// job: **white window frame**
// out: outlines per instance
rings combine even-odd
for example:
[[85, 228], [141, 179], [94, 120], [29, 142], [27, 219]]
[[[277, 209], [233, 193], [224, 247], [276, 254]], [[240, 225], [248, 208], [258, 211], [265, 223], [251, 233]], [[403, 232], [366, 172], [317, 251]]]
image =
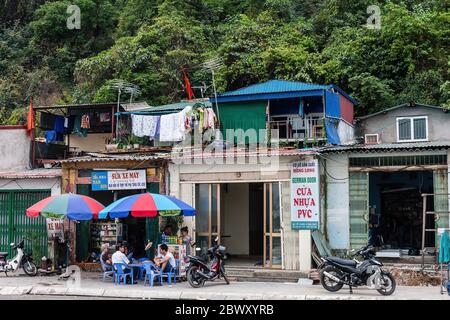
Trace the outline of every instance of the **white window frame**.
[[[428, 116], [411, 116], [407, 117], [398, 117], [396, 118], [397, 136], [397, 142], [401, 143], [402, 142], [419, 142], [428, 141]], [[424, 139], [414, 139], [414, 120], [416, 119], [425, 119], [426, 138]], [[406, 120], [404, 119], [410, 120], [411, 139], [405, 140], [400, 140], [399, 131], [399, 121], [402, 120]]]

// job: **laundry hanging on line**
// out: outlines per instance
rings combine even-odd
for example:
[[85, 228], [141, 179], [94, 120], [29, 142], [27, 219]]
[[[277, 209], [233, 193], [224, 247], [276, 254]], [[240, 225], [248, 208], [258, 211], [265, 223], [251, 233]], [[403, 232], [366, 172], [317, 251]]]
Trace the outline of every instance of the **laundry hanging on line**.
[[157, 134], [157, 130], [159, 126], [160, 116], [139, 115], [131, 114], [132, 122], [132, 134], [139, 137], [149, 136], [150, 140], [154, 139]]

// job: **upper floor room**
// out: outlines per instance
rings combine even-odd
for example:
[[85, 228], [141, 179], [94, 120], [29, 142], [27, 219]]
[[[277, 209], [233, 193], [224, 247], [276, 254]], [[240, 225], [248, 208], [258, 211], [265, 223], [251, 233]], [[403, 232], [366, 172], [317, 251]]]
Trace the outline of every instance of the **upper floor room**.
[[436, 106], [412, 103], [407, 103], [389, 108], [376, 113], [361, 117], [356, 119], [356, 135], [359, 142], [367, 144], [407, 143], [446, 141], [450, 140], [449, 130], [450, 122], [450, 113], [448, 109]]
[[226, 137], [226, 130], [231, 129], [253, 130], [270, 129], [277, 130], [280, 141], [291, 142], [300, 142], [300, 146], [306, 147], [309, 143], [316, 142], [325, 143], [336, 145], [353, 143], [353, 133], [354, 107], [358, 102], [338, 87], [334, 85], [324, 85], [282, 80], [272, 80], [223, 93], [210, 99], [214, 106], [217, 102], [221, 131]]

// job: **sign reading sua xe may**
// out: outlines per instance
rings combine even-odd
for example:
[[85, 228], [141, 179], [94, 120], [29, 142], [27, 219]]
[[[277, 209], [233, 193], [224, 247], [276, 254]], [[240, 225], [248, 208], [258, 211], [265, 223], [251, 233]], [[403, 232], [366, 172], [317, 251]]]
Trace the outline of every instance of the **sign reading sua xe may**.
[[319, 199], [319, 174], [318, 159], [303, 161], [297, 161], [292, 164], [291, 179], [291, 225], [293, 230], [312, 230], [319, 229], [319, 212], [320, 206]]
[[142, 189], [146, 189], [147, 185], [146, 174], [146, 170], [129, 170], [125, 171], [96, 171], [92, 172], [92, 191], [111, 190], [121, 190]]

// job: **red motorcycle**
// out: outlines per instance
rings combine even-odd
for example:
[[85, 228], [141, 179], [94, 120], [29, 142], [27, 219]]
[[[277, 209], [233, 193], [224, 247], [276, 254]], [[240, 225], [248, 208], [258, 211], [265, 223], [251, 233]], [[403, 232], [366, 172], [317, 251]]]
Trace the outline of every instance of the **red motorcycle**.
[[[207, 250], [206, 254], [198, 256], [188, 255], [187, 275], [186, 275], [188, 283], [194, 288], [198, 288], [203, 287], [206, 281], [212, 281], [223, 278], [225, 280], [226, 284], [230, 284], [226, 274], [223, 261], [226, 256], [225, 252], [226, 248], [218, 244], [215, 245]], [[208, 258], [212, 259], [211, 260], [210, 266], [208, 266]], [[217, 243], [218, 239], [216, 237], [215, 242]]]

